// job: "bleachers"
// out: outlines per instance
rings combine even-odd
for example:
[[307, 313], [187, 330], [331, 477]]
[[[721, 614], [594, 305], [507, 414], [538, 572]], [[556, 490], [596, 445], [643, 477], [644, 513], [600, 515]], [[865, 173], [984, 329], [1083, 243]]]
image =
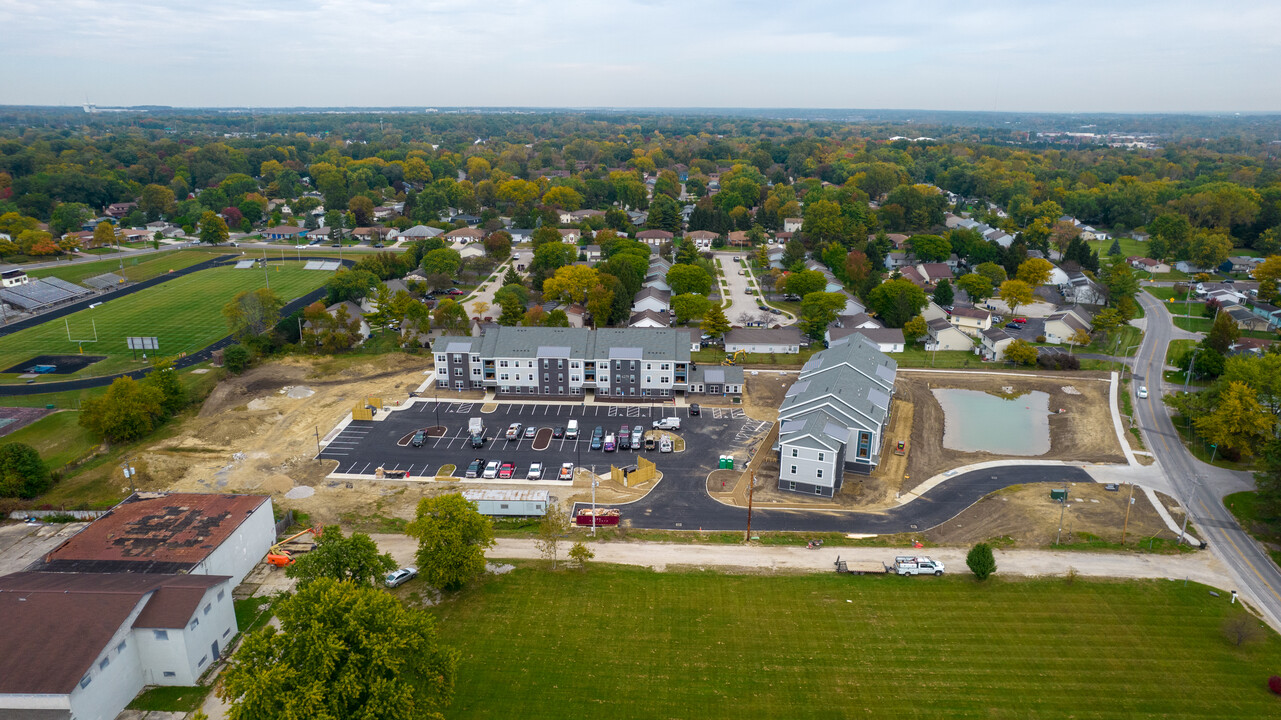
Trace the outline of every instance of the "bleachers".
[[97, 290], [105, 290], [113, 288], [123, 284], [125, 280], [122, 276], [112, 273], [106, 273], [99, 275], [87, 278], [83, 281], [85, 285]]
[[91, 293], [89, 289], [55, 278], [42, 278], [32, 280], [25, 284], [0, 289], [0, 300], [22, 310], [33, 311], [49, 305], [58, 304]]
[[236, 262], [235, 269], [249, 269], [254, 267], [258, 260], [241, 260]]
[[316, 270], [333, 271], [338, 269], [340, 265], [339, 261], [335, 260], [334, 261], [308, 260], [304, 266], [304, 270]]

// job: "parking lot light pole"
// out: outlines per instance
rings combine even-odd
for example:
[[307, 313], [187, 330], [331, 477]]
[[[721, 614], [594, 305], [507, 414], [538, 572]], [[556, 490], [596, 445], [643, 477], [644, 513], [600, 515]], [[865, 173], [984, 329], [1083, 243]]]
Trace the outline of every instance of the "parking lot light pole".
[[592, 518], [591, 535], [596, 536], [596, 526], [597, 522], [596, 513], [596, 489], [599, 484], [599, 481], [593, 477], [591, 485], [592, 489]]

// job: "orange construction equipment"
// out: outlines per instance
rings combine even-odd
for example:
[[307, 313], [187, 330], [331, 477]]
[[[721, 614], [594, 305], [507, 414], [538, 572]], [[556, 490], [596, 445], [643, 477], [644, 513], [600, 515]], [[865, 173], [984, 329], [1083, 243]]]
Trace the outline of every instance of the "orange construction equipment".
[[269, 551], [266, 557], [266, 562], [271, 565], [278, 567], [284, 567], [293, 564], [295, 561], [290, 550], [283, 549], [283, 545], [287, 544], [303, 535], [310, 533], [314, 536], [318, 537], [321, 533], [321, 527], [314, 528], [307, 528], [287, 538], [276, 543]]

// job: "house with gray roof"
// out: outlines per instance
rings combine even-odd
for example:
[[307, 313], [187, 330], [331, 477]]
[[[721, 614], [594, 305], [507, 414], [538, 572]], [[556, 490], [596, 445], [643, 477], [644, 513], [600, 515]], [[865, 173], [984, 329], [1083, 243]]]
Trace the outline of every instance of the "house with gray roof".
[[993, 327], [982, 332], [980, 346], [977, 350], [985, 361], [1003, 361], [1005, 351], [1015, 339], [1000, 327]]
[[[691, 338], [687, 330], [664, 328], [609, 328], [601, 329], [492, 326], [479, 337], [441, 337], [433, 344], [437, 388], [458, 390], [493, 389], [498, 396], [514, 396], [575, 399], [592, 392], [597, 399], [636, 401], [675, 397], [676, 393], [701, 394], [692, 387]], [[741, 383], [726, 383], [732, 392], [741, 392]]]
[[632, 309], [633, 313], [649, 310], [666, 313], [670, 311], [671, 294], [670, 289], [665, 289], [655, 286], [645, 286], [634, 296]]
[[879, 462], [885, 426], [889, 418], [897, 365], [870, 340], [856, 334], [836, 341], [827, 349], [815, 355], [802, 369], [799, 378], [787, 391], [779, 412], [780, 427], [778, 445], [780, 468], [778, 486], [780, 490], [830, 497], [840, 490], [846, 472], [870, 473]]
[[925, 345], [927, 351], [941, 350], [945, 351], [956, 350], [970, 351], [974, 344], [970, 337], [952, 324], [945, 318], [927, 319], [928, 338]]

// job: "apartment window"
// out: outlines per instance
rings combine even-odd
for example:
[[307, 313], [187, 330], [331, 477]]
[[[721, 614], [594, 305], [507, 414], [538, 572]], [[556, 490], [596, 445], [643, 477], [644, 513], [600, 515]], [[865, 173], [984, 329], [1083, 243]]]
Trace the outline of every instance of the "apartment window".
[[207, 604], [202, 612], [206, 615], [208, 615], [211, 610], [212, 605], [211, 604]]
[[164, 671], [163, 673], [163, 677], [170, 678], [176, 677], [176, 673], [172, 671]]
[[791, 456], [794, 457], [798, 457], [798, 450], [794, 448], [791, 452]]
[[557, 369], [563, 369], [564, 365], [564, 361], [562, 359], [558, 359], [557, 362]]
[[580, 376], [572, 375], [571, 377], [571, 381], [572, 383], [576, 383], [581, 382], [581, 378]]
[[636, 381], [636, 375], [632, 374], [634, 375], [630, 375], [630, 381], [631, 383], [635, 383]]
[[817, 486], [815, 488], [815, 494], [818, 495], [822, 495], [822, 488]]
[[580, 365], [579, 361], [571, 361], [570, 365], [571, 369], [578, 369]]
[[87, 687], [91, 683], [91, 678], [88, 674], [81, 679], [79, 685], [82, 689]]
[[660, 367], [661, 370], [665, 371], [669, 369], [669, 363], [662, 363]]
[[503, 360], [499, 361], [499, 367], [503, 367], [504, 368], [509, 367], [508, 362], [507, 360]]
[[564, 382], [564, 374], [562, 373], [558, 373], [557, 376], [557, 381], [560, 382]]
[[796, 491], [796, 483], [794, 482], [789, 482], [788, 485], [788, 489], [792, 491]]
[[231, 630], [230, 628], [227, 628], [222, 635], [222, 637], [226, 637], [230, 634]]
[[505, 373], [499, 375], [500, 380], [506, 381], [510, 379], [509, 374]]
[[189, 629], [194, 630], [199, 624], [199, 618], [193, 618], [189, 625]]
[[472, 375], [475, 376], [480, 376], [481, 374], [481, 369], [477, 367], [472, 369]]
[[207, 654], [203, 656], [202, 657], [198, 663], [198, 667], [202, 667], [208, 660], [208, 656]]
[[509, 508], [509, 505], [507, 504], [500, 504], [500, 509], [501, 509], [505, 510]]
[[98, 666], [100, 670], [104, 670], [108, 667], [109, 663], [109, 658], [104, 657], [99, 663]]
[[823, 470], [821, 469], [817, 469], [816, 472], [816, 477], [820, 479], [823, 477]]
[[825, 460], [825, 453], [819, 451], [818, 456], [818, 460], [821, 462]]
[[438, 355], [436, 358], [436, 362], [439, 364], [444, 364], [448, 361], [445, 355]]
[[[543, 382], [545, 383], [549, 382], [549, 373], [544, 373], [543, 376]], [[533, 379], [531, 376], [531, 380]]]
[[217, 601], [221, 601], [224, 597], [225, 595], [225, 591], [221, 590], [219, 590], [216, 597]]
[[661, 376], [660, 379], [660, 383], [666, 384], [671, 382], [671, 379], [667, 376]]
[[632, 370], [636, 370], [637, 366], [637, 362], [633, 360], [634, 361], [630, 361], [630, 369]]
[[790, 468], [790, 474], [796, 475], [797, 471], [797, 466], [795, 465], [791, 465]]
[[652, 384], [652, 376], [647, 375], [645, 379], [646, 384]]
[[453, 374], [456, 376], [460, 376], [463, 374], [461, 368], [454, 368]]
[[155, 640], [166, 641], [168, 640], [168, 635], [166, 630], [153, 630], [153, 636]]

